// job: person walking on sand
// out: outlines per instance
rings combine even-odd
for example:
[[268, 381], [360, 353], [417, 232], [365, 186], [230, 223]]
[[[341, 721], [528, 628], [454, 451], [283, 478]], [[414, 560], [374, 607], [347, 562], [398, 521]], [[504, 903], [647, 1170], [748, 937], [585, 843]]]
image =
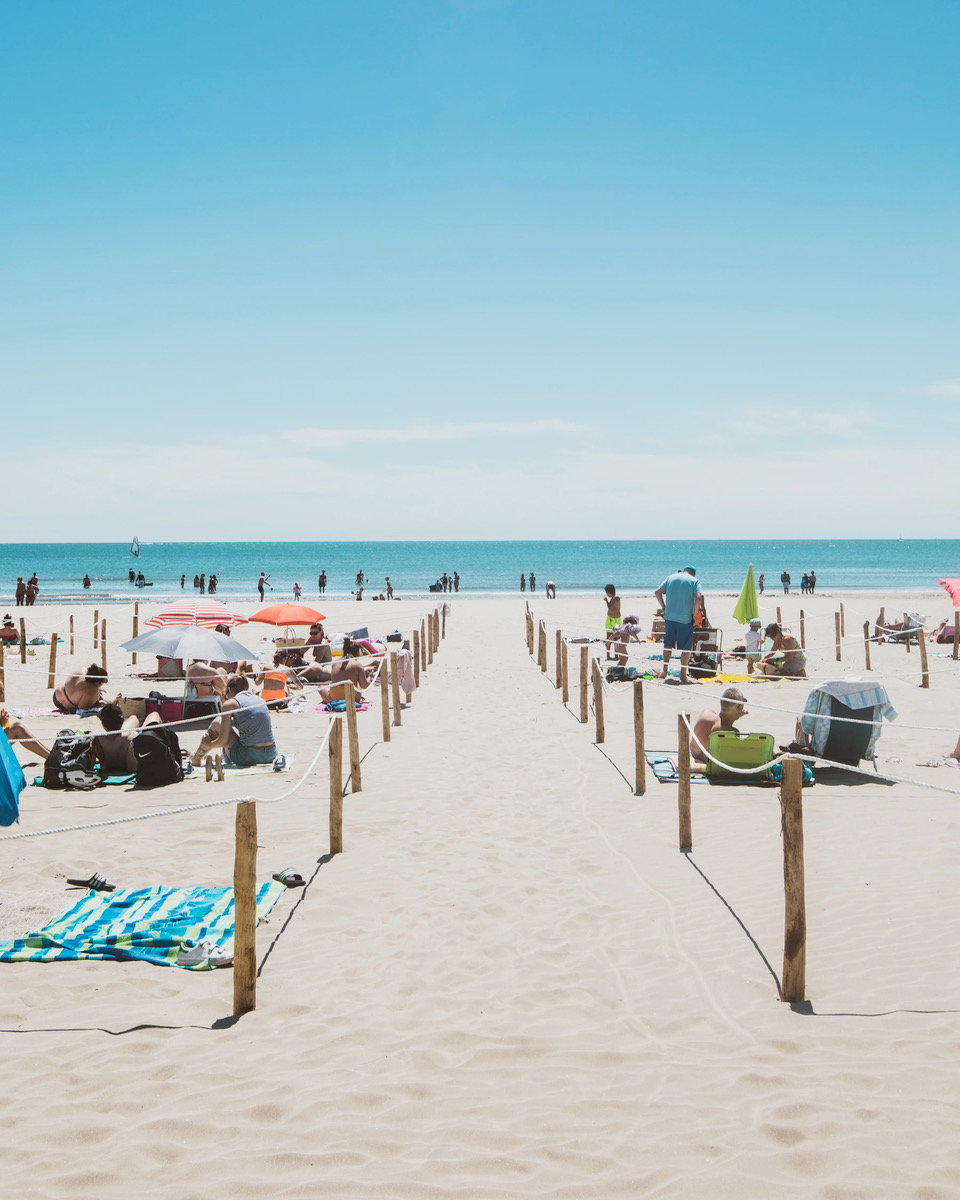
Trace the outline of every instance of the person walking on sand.
[[615, 629], [619, 629], [621, 622], [621, 599], [616, 593], [615, 584], [606, 584], [604, 590], [604, 599], [606, 606], [605, 631], [607, 636], [605, 643], [605, 656], [607, 660], [616, 657], [610, 653], [612, 648], [611, 634]]
[[663, 668], [659, 677], [663, 679], [669, 679], [669, 663], [673, 649], [680, 651], [681, 659], [680, 684], [688, 683], [687, 668], [693, 643], [693, 632], [696, 616], [703, 608], [703, 598], [695, 568], [689, 565], [665, 579], [655, 593], [658, 603], [663, 607], [665, 628], [663, 658]]

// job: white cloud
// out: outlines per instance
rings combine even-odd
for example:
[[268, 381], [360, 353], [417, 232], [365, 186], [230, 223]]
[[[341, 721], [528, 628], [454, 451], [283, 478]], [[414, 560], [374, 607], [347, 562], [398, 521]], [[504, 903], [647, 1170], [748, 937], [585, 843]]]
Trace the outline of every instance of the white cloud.
[[284, 432], [283, 438], [303, 446], [340, 447], [351, 444], [366, 442], [401, 444], [419, 442], [465, 441], [483, 438], [532, 436], [544, 434], [576, 435], [589, 432], [590, 426], [557, 419], [542, 420], [427, 424], [403, 427], [305, 428]]
[[960, 379], [946, 380], [923, 386], [917, 389], [922, 392], [929, 395], [940, 396], [952, 400], [956, 400], [960, 399]]

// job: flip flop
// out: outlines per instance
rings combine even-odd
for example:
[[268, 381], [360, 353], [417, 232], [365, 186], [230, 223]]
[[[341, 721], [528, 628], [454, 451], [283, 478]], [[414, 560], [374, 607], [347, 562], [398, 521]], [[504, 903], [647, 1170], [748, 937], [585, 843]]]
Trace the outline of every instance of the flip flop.
[[292, 868], [287, 868], [273, 874], [272, 878], [290, 888], [293, 888], [305, 886], [305, 881], [301, 875]]
[[92, 890], [113, 892], [116, 888], [115, 885], [107, 883], [104, 877], [98, 873], [94, 873], [89, 879], [85, 880], [71, 879], [67, 879], [67, 884], [73, 886], [92, 889]]

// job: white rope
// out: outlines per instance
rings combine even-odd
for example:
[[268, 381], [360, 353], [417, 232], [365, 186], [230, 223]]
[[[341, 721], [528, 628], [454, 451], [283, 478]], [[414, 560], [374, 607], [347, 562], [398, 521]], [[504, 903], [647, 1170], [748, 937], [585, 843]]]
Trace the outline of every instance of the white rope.
[[44, 836], [66, 832], [74, 832], [175, 815], [232, 804], [253, 801], [264, 803], [278, 803], [296, 792], [313, 770], [328, 741], [335, 721], [343, 719], [338, 716], [330, 720], [325, 734], [312, 761], [297, 783], [279, 796], [272, 797], [240, 796], [170, 809], [138, 814], [89, 823], [14, 834], [0, 835], [0, 841], [17, 840]]

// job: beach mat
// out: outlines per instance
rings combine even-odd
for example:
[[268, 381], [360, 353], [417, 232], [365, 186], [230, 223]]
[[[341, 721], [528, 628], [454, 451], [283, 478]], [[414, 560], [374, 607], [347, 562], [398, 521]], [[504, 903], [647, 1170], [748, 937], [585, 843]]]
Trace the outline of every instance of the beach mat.
[[[645, 758], [657, 779], [662, 783], [676, 783], [679, 779], [677, 765], [678, 751], [645, 751]], [[691, 783], [708, 783], [709, 781], [703, 773], [691, 771]]]
[[[169, 888], [159, 887], [117, 890], [111, 894], [92, 890], [53, 921], [22, 938], [0, 943], [0, 962], [49, 961], [84, 959], [141, 960], [163, 966], [180, 966], [192, 970], [211, 970], [208, 959], [191, 965], [177, 961], [181, 948], [205, 941], [213, 942], [225, 953], [232, 954], [234, 930], [233, 888]], [[257, 893], [257, 920], [266, 917], [286, 887], [276, 881], [261, 884]]]
[[[102, 778], [105, 785], [120, 786], [133, 786], [136, 782], [136, 776], [134, 772], [130, 774], [116, 775], [110, 775]], [[42, 775], [33, 777], [32, 786], [37, 787], [44, 787], [44, 778]]]
[[[222, 765], [225, 773], [229, 772], [236, 774], [252, 775], [285, 773], [290, 771], [295, 761], [295, 755], [285, 755], [286, 764], [280, 771], [276, 771], [272, 763], [256, 764], [249, 766], [237, 766], [224, 760]], [[198, 769], [202, 772], [202, 767]]]

